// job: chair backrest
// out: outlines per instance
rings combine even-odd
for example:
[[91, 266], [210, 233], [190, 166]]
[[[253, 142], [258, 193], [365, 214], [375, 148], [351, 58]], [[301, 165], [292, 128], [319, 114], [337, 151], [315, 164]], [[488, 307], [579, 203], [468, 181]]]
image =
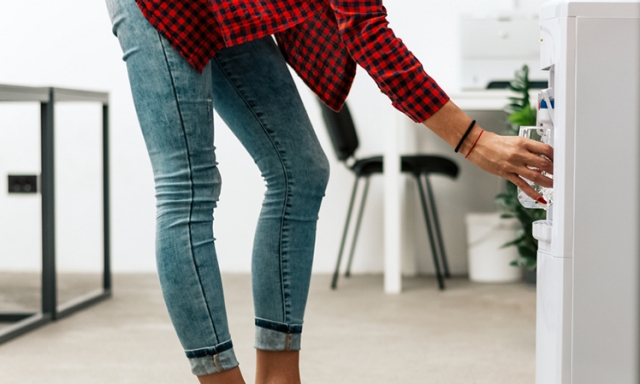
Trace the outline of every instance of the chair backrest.
[[353, 156], [359, 145], [357, 133], [349, 109], [345, 103], [340, 112], [335, 112], [325, 105], [323, 102], [319, 101], [324, 121], [332, 142], [334, 149], [339, 160], [343, 161]]

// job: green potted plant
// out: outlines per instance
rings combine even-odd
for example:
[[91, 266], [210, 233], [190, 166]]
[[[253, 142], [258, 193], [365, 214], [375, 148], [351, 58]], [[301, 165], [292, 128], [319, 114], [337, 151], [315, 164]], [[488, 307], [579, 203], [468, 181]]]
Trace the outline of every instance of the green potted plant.
[[[511, 265], [524, 268], [525, 280], [531, 283], [535, 283], [538, 244], [532, 233], [532, 225], [534, 221], [545, 219], [545, 211], [541, 209], [529, 209], [524, 207], [519, 203], [517, 195], [517, 187], [512, 183], [507, 181], [506, 192], [497, 195], [496, 202], [502, 213], [501, 218], [517, 218], [523, 227], [518, 231], [516, 239], [503, 245], [503, 247], [516, 246], [520, 257]], [[515, 78], [510, 84], [510, 90], [516, 93], [515, 97], [510, 97], [511, 102], [506, 109], [511, 128], [506, 134], [517, 135], [520, 126], [536, 126], [536, 108], [531, 106], [529, 94], [530, 87], [529, 76], [529, 69], [526, 65], [515, 73]]]

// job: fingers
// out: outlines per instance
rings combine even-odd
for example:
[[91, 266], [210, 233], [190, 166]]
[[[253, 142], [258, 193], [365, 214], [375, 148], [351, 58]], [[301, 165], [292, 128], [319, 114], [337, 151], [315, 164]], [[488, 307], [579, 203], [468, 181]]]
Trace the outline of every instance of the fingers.
[[471, 155], [469, 159], [484, 170], [501, 176], [511, 181], [530, 197], [537, 200], [543, 197], [530, 186], [525, 179], [544, 188], [553, 188], [553, 179], [547, 176], [553, 174], [553, 148], [546, 144], [519, 137], [506, 137], [488, 133], [479, 141], [475, 151]]
[[552, 179], [541, 174], [543, 173], [553, 175], [553, 161], [544, 154], [532, 151], [542, 151], [553, 156], [553, 151], [549, 152], [548, 149], [551, 148], [544, 144], [529, 139], [521, 138], [516, 138], [514, 147], [512, 147], [512, 154], [507, 159], [508, 164], [505, 168], [507, 173], [512, 173], [548, 188], [552, 187]]
[[552, 163], [554, 158], [553, 147], [535, 140], [526, 139], [526, 149], [531, 152], [538, 155], [543, 155], [548, 158]]
[[550, 157], [547, 157], [546, 154], [553, 156], [553, 148], [547, 145], [529, 139], [525, 139], [525, 147], [528, 152], [522, 155], [523, 157], [524, 167], [521, 166], [516, 168], [513, 172], [520, 177], [546, 188], [553, 188], [553, 179], [543, 175], [543, 172], [549, 174], [553, 175], [553, 162]]
[[531, 154], [526, 155], [524, 161], [527, 166], [533, 168], [543, 171], [549, 174], [553, 174], [553, 162], [547, 158], [542, 156], [536, 155], [531, 153]]
[[553, 188], [553, 179], [542, 175], [541, 171], [537, 170], [530, 169], [526, 167], [524, 167], [517, 172], [518, 176], [522, 178], [526, 179], [545, 188]]
[[534, 200], [540, 201], [540, 199], [544, 200], [541, 194], [537, 192], [524, 180], [516, 174], [511, 174], [505, 178], [510, 181], [514, 184], [528, 196]]

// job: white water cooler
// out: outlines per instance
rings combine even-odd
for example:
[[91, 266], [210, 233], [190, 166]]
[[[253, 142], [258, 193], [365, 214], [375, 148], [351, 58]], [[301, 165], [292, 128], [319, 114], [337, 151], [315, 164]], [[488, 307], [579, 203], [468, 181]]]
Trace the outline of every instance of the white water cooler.
[[547, 212], [547, 221], [534, 223], [534, 234], [538, 239], [536, 384], [640, 384], [640, 45], [640, 1], [564, 1], [544, 3], [540, 14], [541, 38], [541, 68], [549, 71], [550, 88], [546, 99], [552, 99], [554, 160], [553, 203]]

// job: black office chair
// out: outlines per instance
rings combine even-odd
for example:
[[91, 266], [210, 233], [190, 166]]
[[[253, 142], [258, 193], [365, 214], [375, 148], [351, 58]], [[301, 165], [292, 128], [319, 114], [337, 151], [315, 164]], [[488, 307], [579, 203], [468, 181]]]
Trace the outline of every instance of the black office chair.
[[[379, 174], [383, 172], [383, 156], [377, 156], [360, 159], [355, 158], [355, 152], [359, 146], [358, 136], [348, 108], [346, 104], [338, 114], [320, 102], [323, 117], [338, 159], [344, 163], [347, 168], [354, 172], [356, 177], [351, 197], [335, 270], [331, 285], [332, 289], [336, 289], [345, 244], [359, 182], [362, 177], [366, 179], [346, 271], [346, 277], [350, 276], [352, 262], [370, 182], [369, 177], [374, 174]], [[440, 257], [444, 270], [444, 277], [449, 278], [450, 274], [442, 237], [429, 175], [436, 174], [456, 178], [458, 174], [458, 166], [452, 161], [442, 156], [420, 155], [401, 156], [401, 172], [413, 174], [418, 186], [437, 277], [440, 290], [444, 290], [444, 279], [440, 269]], [[426, 187], [423, 187], [422, 178]]]

